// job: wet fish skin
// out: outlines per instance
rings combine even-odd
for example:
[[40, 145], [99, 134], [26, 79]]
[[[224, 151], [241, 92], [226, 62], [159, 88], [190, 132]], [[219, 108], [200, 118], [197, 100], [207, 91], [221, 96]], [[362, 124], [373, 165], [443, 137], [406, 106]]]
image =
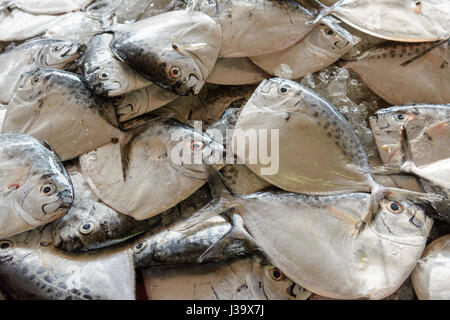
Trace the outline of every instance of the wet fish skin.
[[270, 76], [253, 63], [249, 58], [245, 57], [239, 58], [219, 58], [216, 63], [214, 68], [207, 80], [208, 83], [213, 83], [223, 85], [241, 85], [258, 83]]
[[44, 146], [37, 140], [27, 135], [21, 134], [0, 134], [0, 206], [2, 214], [0, 218], [0, 238], [9, 237], [55, 220], [68, 212], [74, 199], [73, 186], [70, 177], [60, 161], [55, 154]]
[[22, 132], [47, 141], [52, 145], [58, 155], [63, 161], [75, 158], [98, 147], [113, 141], [122, 142], [127, 135], [117, 128], [118, 124], [112, 101], [98, 96], [89, 90], [78, 74], [52, 69], [40, 68], [29, 72], [23, 75], [8, 106], [2, 132]]
[[78, 165], [75, 165], [68, 168], [69, 173], [73, 182], [76, 198], [69, 213], [52, 224], [52, 233], [54, 246], [70, 252], [93, 250], [117, 244], [146, 231], [161, 219], [158, 217], [142, 221], [138, 221], [128, 216], [118, 213], [101, 202], [90, 189], [83, 176]]
[[0, 103], [7, 104], [13, 95], [16, 86], [20, 78], [23, 73], [38, 67], [46, 67], [58, 69], [62, 69], [80, 57], [80, 52], [83, 47], [80, 43], [70, 41], [55, 39], [36, 39], [25, 42], [10, 50], [0, 55], [1, 77], [0, 88]]
[[[450, 103], [450, 91], [447, 84], [450, 80], [450, 75], [448, 61], [450, 61], [450, 48], [448, 42], [436, 46], [436, 42], [426, 42], [424, 43], [390, 43], [375, 47], [365, 52], [354, 60], [346, 63], [345, 67], [349, 68], [358, 73], [367, 85], [377, 94], [392, 105], [398, 105], [414, 103]], [[414, 57], [420, 56], [423, 52], [427, 53], [413, 61]]]
[[43, 227], [0, 241], [0, 282], [7, 293], [14, 299], [65, 300], [78, 300], [135, 299], [134, 286], [134, 271], [131, 254], [127, 249], [116, 248], [112, 250], [101, 250], [94, 253], [69, 254], [54, 248], [51, 239], [51, 231], [49, 227]]
[[199, 12], [193, 12], [190, 16], [185, 10], [176, 10], [148, 18], [129, 25], [120, 25], [113, 28], [114, 38], [110, 44], [113, 53], [122, 61], [154, 83], [179, 95], [197, 95], [211, 72], [217, 59], [221, 44], [221, 33], [219, 25], [206, 15]]
[[112, 34], [105, 33], [94, 36], [87, 45], [87, 49], [81, 62], [81, 68], [87, 84], [97, 94], [109, 96], [117, 96], [151, 85], [152, 83], [134, 71], [125, 64], [117, 59], [111, 51], [109, 45], [113, 37]]
[[93, 0], [53, 0], [43, 0], [45, 1], [37, 0], [6, 0], [6, 5], [9, 7], [14, 7], [29, 13], [38, 15], [43, 14], [59, 14], [82, 9], [89, 5]]

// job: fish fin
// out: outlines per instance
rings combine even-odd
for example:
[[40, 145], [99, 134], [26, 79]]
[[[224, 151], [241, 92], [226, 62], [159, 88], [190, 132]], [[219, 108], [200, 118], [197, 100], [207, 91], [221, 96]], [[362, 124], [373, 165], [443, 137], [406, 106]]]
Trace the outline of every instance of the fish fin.
[[213, 259], [220, 256], [220, 255], [232, 242], [237, 240], [246, 242], [249, 246], [249, 250], [258, 248], [262, 248], [257, 242], [247, 231], [244, 227], [244, 223], [242, 217], [236, 213], [232, 213], [232, 226], [228, 232], [224, 234], [221, 238], [209, 247], [197, 260], [198, 263], [202, 263], [206, 260], [215, 260]]
[[236, 200], [237, 196], [233, 196], [228, 190], [221, 179], [221, 178], [216, 170], [208, 166], [208, 181], [211, 191], [212, 196], [212, 200], [205, 206], [196, 212], [177, 228], [176, 227], [176, 231], [185, 233], [189, 233], [189, 229], [193, 228], [196, 225], [207, 220], [228, 210], [237, 206]]
[[426, 135], [430, 141], [438, 141], [443, 139], [443, 140], [447, 142], [450, 137], [450, 121], [442, 121], [429, 128], [427, 131], [425, 131], [424, 135]]
[[327, 204], [324, 208], [328, 211], [335, 217], [347, 224], [349, 228], [350, 233], [353, 235], [357, 231], [360, 229], [361, 220], [346, 213], [338, 210], [328, 205]]
[[446, 39], [437, 42], [430, 47], [422, 51], [422, 52], [415, 56], [407, 60], [400, 64], [400, 66], [404, 67], [413, 62], [419, 59], [435, 48], [440, 46], [450, 41], [450, 39]]
[[344, 0], [340, 0], [333, 5], [329, 7], [326, 6], [321, 3], [317, 0], [314, 0], [322, 9], [316, 17], [312, 20], [306, 23], [306, 24], [311, 25], [317, 24], [319, 22], [325, 17], [329, 15], [334, 10], [342, 4]]

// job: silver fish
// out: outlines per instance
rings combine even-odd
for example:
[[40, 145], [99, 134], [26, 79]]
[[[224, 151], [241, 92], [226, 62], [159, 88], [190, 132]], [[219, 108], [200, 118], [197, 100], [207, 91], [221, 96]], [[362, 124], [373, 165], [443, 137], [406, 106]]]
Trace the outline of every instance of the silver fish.
[[443, 43], [439, 42], [406, 44], [397, 43], [384, 45], [368, 50], [355, 60], [348, 62], [345, 66], [357, 72], [368, 86], [381, 97], [393, 105], [400, 105], [410, 103], [450, 103], [450, 90], [448, 84], [450, 80], [450, 47], [448, 41]]
[[38, 15], [47, 14], [51, 15], [54, 14], [59, 14], [79, 10], [84, 8], [94, 1], [92, 0], [5, 0], [7, 7], [13, 8], [17, 8], [24, 11], [29, 13]]
[[292, 0], [281, 1], [261, 0], [218, 0], [219, 8], [216, 7], [216, 1], [201, 0], [198, 4], [198, 10], [207, 14], [218, 21], [222, 30], [223, 36], [222, 47], [219, 56], [229, 58], [255, 56], [280, 51], [289, 47], [297, 42], [301, 39], [314, 28], [314, 24], [306, 24], [313, 19], [313, 14], [298, 3]]
[[15, 299], [62, 300], [135, 300], [135, 275], [131, 253], [128, 249], [118, 248], [107, 250], [97, 250], [92, 253], [71, 254], [54, 248], [51, 239], [51, 228], [46, 227], [26, 232], [8, 239], [0, 240], [0, 282], [10, 297]]
[[213, 83], [223, 85], [241, 85], [258, 83], [270, 76], [256, 65], [247, 57], [243, 57], [241, 58], [219, 58], [217, 61], [213, 70], [207, 79], [207, 83]]
[[46, 67], [58, 69], [63, 69], [78, 58], [80, 55], [81, 44], [75, 42], [56, 39], [36, 39], [24, 43], [0, 55], [0, 104], [7, 104], [12, 97], [17, 84], [22, 74], [35, 68], [40, 67]]
[[76, 197], [69, 213], [52, 224], [52, 232], [54, 245], [67, 251], [84, 251], [102, 248], [116, 244], [124, 241], [148, 230], [151, 226], [156, 224], [160, 219], [156, 217], [148, 220], [138, 221], [128, 216], [118, 213], [101, 202], [90, 189], [84, 178], [78, 165], [74, 165], [67, 168], [72, 180]]
[[80, 76], [73, 73], [51, 69], [42, 68], [24, 74], [19, 82], [14, 95], [7, 107], [7, 111], [3, 126], [3, 132], [21, 132], [49, 142], [63, 161], [77, 157], [98, 147], [111, 142], [121, 142], [126, 140], [127, 135], [117, 128], [118, 123], [112, 102], [95, 95], [88, 89]]
[[0, 213], [0, 238], [9, 237], [55, 220], [68, 212], [72, 204], [74, 197], [73, 187], [70, 177], [55, 154], [34, 138], [23, 134], [0, 134]]
[[420, 300], [450, 300], [450, 285], [449, 281], [450, 277], [450, 235], [446, 235], [435, 240], [430, 244], [426, 248], [421, 259], [418, 261], [417, 265], [412, 273], [411, 277], [415, 292], [417, 296]]
[[112, 51], [119, 59], [156, 84], [179, 95], [197, 95], [214, 67], [222, 42], [222, 34], [219, 25], [208, 16], [200, 12], [189, 14], [184, 10], [177, 10], [151, 17], [132, 24], [125, 24], [116, 26], [110, 29], [114, 32], [114, 38], [110, 44]]
[[116, 96], [124, 94], [128, 92], [140, 89], [151, 85], [152, 83], [134, 71], [127, 65], [117, 59], [111, 51], [109, 45], [113, 37], [112, 34], [105, 33], [94, 36], [87, 45], [87, 49], [83, 56], [81, 63], [81, 68], [85, 79], [88, 85], [96, 94], [100, 94], [108, 96]]

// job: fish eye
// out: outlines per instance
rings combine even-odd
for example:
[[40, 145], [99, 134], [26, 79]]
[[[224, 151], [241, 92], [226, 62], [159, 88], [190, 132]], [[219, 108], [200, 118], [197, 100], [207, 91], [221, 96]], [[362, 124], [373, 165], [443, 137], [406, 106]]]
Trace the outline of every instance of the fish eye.
[[11, 241], [7, 240], [3, 240], [1, 241], [0, 242], [0, 250], [5, 250], [9, 249], [13, 247], [13, 243]]
[[92, 222], [90, 221], [82, 223], [79, 227], [79, 232], [82, 234], [86, 235], [90, 233], [94, 230], [95, 224]]
[[102, 71], [98, 73], [98, 78], [101, 80], [107, 80], [109, 77], [109, 73], [104, 71]]
[[279, 88], [279, 92], [282, 94], [284, 94], [288, 93], [289, 89], [290, 88], [286, 86], [282, 86]]
[[55, 52], [59, 51], [61, 48], [60, 46], [56, 46], [54, 49]]
[[403, 210], [403, 206], [399, 203], [394, 201], [392, 201], [386, 204], [386, 208], [392, 213], [396, 214], [400, 214]]
[[145, 242], [139, 242], [134, 248], [134, 252], [137, 253], [141, 252], [145, 248], [146, 244]]
[[32, 84], [34, 84], [38, 82], [39, 82], [40, 78], [39, 75], [34, 75], [36, 76], [33, 76], [31, 80]]
[[181, 77], [181, 70], [177, 67], [174, 66], [170, 68], [169, 73], [170, 77], [174, 79], [177, 79]]
[[195, 141], [191, 143], [191, 150], [194, 151], [198, 151], [202, 150], [204, 146], [203, 142], [197, 141]]
[[45, 196], [50, 196], [54, 193], [56, 189], [54, 185], [52, 184], [44, 184], [41, 188], [40, 190], [42, 194], [47, 195]]
[[394, 119], [398, 121], [403, 121], [407, 119], [407, 115], [403, 113], [397, 113], [394, 115]]
[[325, 34], [330, 35], [330, 36], [335, 34], [335, 32], [331, 29], [327, 27], [324, 29]]
[[274, 267], [272, 267], [271, 269], [270, 267], [269, 273], [272, 279], [276, 281], [280, 281], [284, 280], [285, 276], [284, 275], [278, 268]]

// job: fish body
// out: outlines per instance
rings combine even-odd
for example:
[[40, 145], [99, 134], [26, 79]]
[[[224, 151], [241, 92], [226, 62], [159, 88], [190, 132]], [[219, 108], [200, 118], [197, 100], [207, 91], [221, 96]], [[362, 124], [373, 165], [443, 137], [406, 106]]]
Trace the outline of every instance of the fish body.
[[278, 52], [252, 57], [249, 58], [263, 70], [272, 75], [288, 79], [295, 79], [303, 77], [307, 74], [316, 72], [330, 65], [336, 61], [351, 49], [360, 40], [353, 36], [343, 28], [339, 26], [336, 19], [331, 19], [327, 17], [328, 23], [323, 23], [316, 26], [308, 35], [292, 46], [288, 48]]
[[246, 195], [254, 193], [262, 190], [271, 186], [271, 184], [264, 180], [254, 173], [246, 166], [243, 164], [227, 164], [221, 171], [223, 177], [227, 182], [234, 192], [240, 195]]
[[189, 14], [184, 10], [177, 10], [158, 15], [130, 24], [117, 25], [111, 29], [115, 36], [110, 44], [113, 53], [122, 61], [154, 83], [179, 95], [197, 95], [214, 67], [222, 42], [222, 34], [219, 25], [208, 16], [200, 12]]
[[[170, 120], [155, 119], [141, 126], [138, 133], [134, 135], [127, 146], [127, 164], [123, 164], [119, 144], [111, 143], [80, 157], [81, 169], [91, 188], [98, 197], [109, 206], [119, 212], [133, 217], [138, 220], [143, 220], [156, 215], [174, 206], [180, 201], [185, 199], [203, 185], [207, 181], [202, 161], [212, 160], [223, 153], [223, 145], [216, 142], [207, 135], [194, 131], [192, 127]], [[195, 163], [192, 156], [200, 160], [200, 163]], [[124, 165], [126, 165], [126, 177], [124, 180]], [[220, 168], [224, 165], [216, 165]]]
[[84, 77], [89, 87], [97, 94], [109, 96], [116, 96], [120, 95], [149, 86], [152, 83], [134, 71], [127, 65], [117, 59], [111, 51], [109, 45], [113, 37], [112, 34], [105, 33], [94, 36], [89, 42], [81, 64]]
[[52, 69], [41, 68], [25, 74], [21, 77], [13, 97], [8, 105], [3, 127], [3, 132], [17, 132], [26, 133], [40, 139], [44, 139], [51, 144], [62, 161], [75, 158], [98, 147], [115, 140], [122, 141], [126, 135], [117, 128], [118, 123], [112, 102], [94, 95], [87, 87], [78, 74]]
[[4, 53], [0, 54], [0, 104], [7, 104], [12, 97], [16, 86], [22, 74], [33, 69], [38, 67], [62, 69], [74, 61], [81, 56], [79, 52], [81, 48], [80, 44], [75, 42], [56, 39], [36, 39], [24, 43]]
[[435, 240], [427, 246], [420, 260], [412, 273], [411, 277], [415, 293], [420, 300], [446, 300], [450, 299], [450, 288], [449, 284], [450, 274], [450, 235], [446, 235]]
[[209, 76], [207, 80], [208, 83], [213, 83], [223, 85], [241, 85], [258, 83], [270, 76], [257, 66], [247, 57], [242, 57], [240, 58], [219, 58], [212, 72]]
[[73, 186], [69, 175], [56, 155], [37, 140], [27, 135], [21, 134], [0, 134], [0, 223], [0, 238], [6, 238], [51, 222], [67, 213], [71, 207], [74, 197]]
[[7, 5], [13, 7], [17, 8], [26, 12], [37, 15], [47, 15], [60, 14], [72, 11], [83, 9], [94, 1], [92, 0], [43, 0], [45, 1], [37, 0], [7, 0]]
[[450, 13], [450, 5], [447, 1], [433, 0], [420, 1], [408, 0], [377, 0], [373, 1], [357, 0], [342, 0], [324, 11], [327, 14], [331, 14], [353, 27], [375, 37], [402, 42], [419, 42], [432, 41], [449, 38], [450, 34], [450, 23], [448, 16]]
[[84, 178], [78, 165], [72, 165], [68, 170], [74, 185], [74, 189], [76, 197], [69, 213], [52, 224], [52, 228], [53, 242], [56, 247], [69, 251], [84, 251], [97, 249], [117, 244], [146, 231], [160, 220], [155, 218], [150, 220], [138, 221], [128, 216], [118, 213], [101, 202], [90, 189]]
[[[358, 73], [367, 85], [377, 94], [392, 105], [399, 105], [411, 103], [446, 103], [450, 102], [450, 90], [448, 86], [450, 79], [450, 50], [448, 42], [433, 48], [436, 43], [427, 43], [401, 44], [397, 43], [382, 46], [368, 50], [355, 60], [347, 63], [346, 66]], [[421, 57], [407, 64], [408, 61], [431, 48], [431, 50]]]
[[289, 47], [297, 42], [315, 27], [306, 23], [312, 20], [313, 14], [296, 2], [291, 0], [285, 1], [255, 0], [250, 1], [246, 0], [219, 0], [219, 15], [217, 15], [216, 2], [203, 0], [198, 2], [198, 10], [207, 14], [218, 21], [222, 30], [223, 36], [222, 47], [220, 53], [220, 57], [231, 58], [255, 56], [280, 51]]
[[14, 237], [6, 239], [0, 241], [0, 283], [7, 293], [14, 299], [61, 300], [135, 300], [135, 276], [132, 258], [130, 251], [126, 249], [98, 250], [93, 253], [70, 254], [53, 247], [51, 239], [51, 228], [45, 227], [20, 234]]

